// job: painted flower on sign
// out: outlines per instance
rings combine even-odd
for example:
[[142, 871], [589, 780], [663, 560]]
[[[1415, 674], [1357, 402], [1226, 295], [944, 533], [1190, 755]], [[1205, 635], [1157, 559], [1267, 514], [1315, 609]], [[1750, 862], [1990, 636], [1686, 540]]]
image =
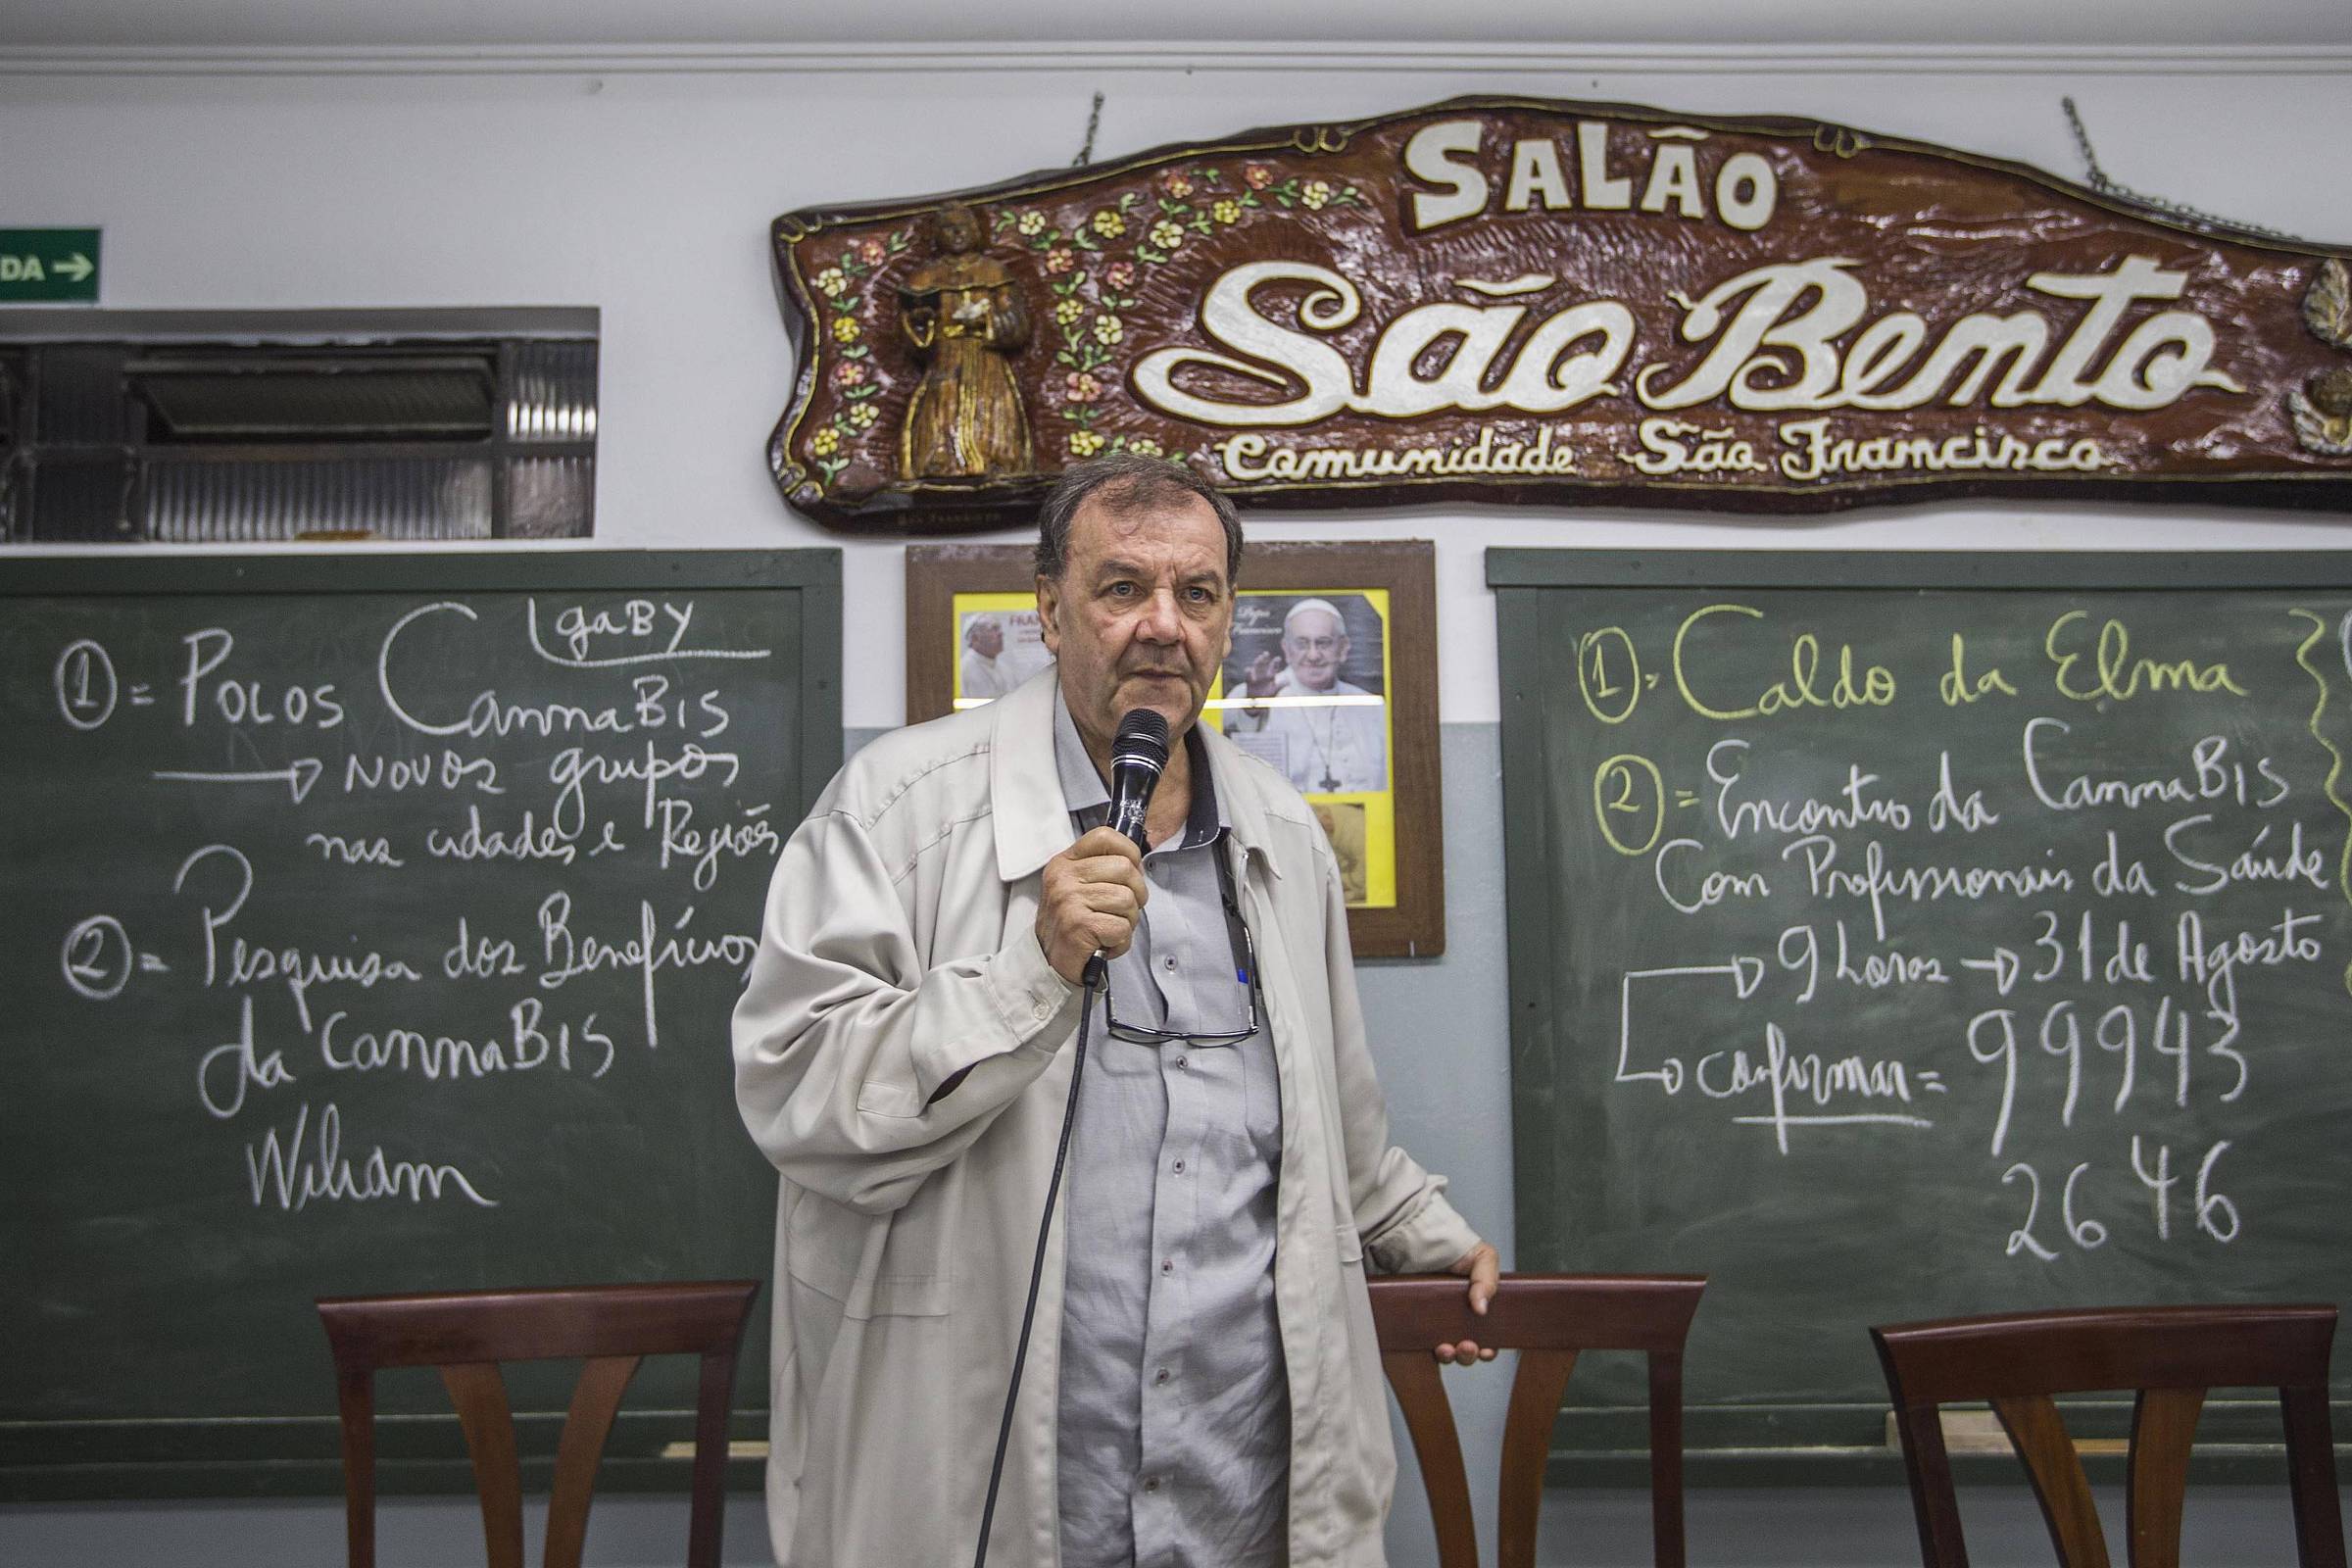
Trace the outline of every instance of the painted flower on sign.
[[1045, 216], [1042, 212], [1032, 209], [1021, 213], [1017, 220], [1017, 229], [1023, 236], [1033, 236], [1042, 232], [1046, 225]]
[[1097, 210], [1091, 220], [1091, 226], [1095, 233], [1105, 239], [1118, 238], [1126, 232], [1126, 221], [1119, 212], [1109, 209]]
[[1182, 245], [1186, 231], [1175, 221], [1164, 220], [1153, 225], [1150, 232], [1151, 243], [1160, 251], [1173, 251]]
[[1065, 246], [1056, 246], [1047, 251], [1044, 258], [1044, 270], [1050, 275], [1057, 275], [1068, 272], [1074, 265], [1075, 256], [1073, 251]]
[[1097, 340], [1105, 347], [1115, 345], [1121, 341], [1124, 329], [1122, 321], [1117, 316], [1107, 314], [1097, 317], [1093, 324], [1093, 331]]
[[1073, 296], [1058, 301], [1054, 308], [1054, 317], [1057, 324], [1067, 326], [1077, 321], [1085, 313], [1085, 304]]
[[1334, 193], [1332, 187], [1323, 180], [1308, 181], [1299, 195], [1300, 203], [1311, 210], [1319, 210], [1329, 203]]
[[1072, 371], [1067, 377], [1066, 400], [1073, 403], [1092, 403], [1101, 396], [1101, 385], [1093, 375], [1085, 372]]
[[1213, 220], [1220, 224], [1231, 224], [1239, 221], [1243, 211], [1241, 203], [1235, 199], [1223, 198], [1214, 202], [1210, 209]]
[[1243, 173], [1244, 181], [1253, 190], [1263, 190], [1273, 183], [1274, 172], [1266, 166], [1253, 164], [1245, 167]]
[[850, 466], [859, 435], [879, 423], [878, 406], [872, 401], [882, 394], [884, 376], [860, 319], [877, 268], [911, 248], [915, 228], [910, 223], [883, 235], [852, 242], [808, 278], [808, 285], [823, 301], [819, 329], [838, 345], [825, 379], [837, 400], [825, 423], [807, 431], [800, 449], [829, 486]]
[[1067, 449], [1072, 457], [1082, 459], [1092, 457], [1100, 453], [1103, 445], [1103, 438], [1092, 430], [1080, 429], [1071, 432], [1067, 442]]
[[1135, 263], [1122, 260], [1108, 264], [1104, 269], [1103, 281], [1106, 286], [1115, 291], [1123, 292], [1133, 284], [1137, 270]]

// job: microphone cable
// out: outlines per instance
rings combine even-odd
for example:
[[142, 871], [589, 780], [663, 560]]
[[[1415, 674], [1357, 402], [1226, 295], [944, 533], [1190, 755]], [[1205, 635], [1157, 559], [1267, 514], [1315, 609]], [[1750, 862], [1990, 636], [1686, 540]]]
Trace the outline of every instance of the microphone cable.
[[992, 1463], [973, 1568], [985, 1568], [992, 1527], [1018, 1392], [1023, 1374], [1055, 1206], [1074, 1126], [1095, 997], [1107, 989], [1107, 961], [1100, 950], [1091, 956], [1082, 972], [1083, 1002], [1062, 1126], [1042, 1215], [1024, 1310]]
[[[1081, 976], [1084, 995], [1064, 1115], [1040, 1225], [1028, 1291], [991, 1468], [973, 1568], [984, 1568], [1013, 1416], [1031, 1336], [1052, 1225], [1075, 1122], [1095, 997], [1108, 993], [1108, 959], [1099, 948], [1088, 959]], [[1169, 726], [1163, 714], [1140, 707], [1123, 714], [1114, 736], [1110, 807], [1106, 823], [1132, 840], [1140, 856], [1151, 851], [1145, 815], [1169, 753]]]

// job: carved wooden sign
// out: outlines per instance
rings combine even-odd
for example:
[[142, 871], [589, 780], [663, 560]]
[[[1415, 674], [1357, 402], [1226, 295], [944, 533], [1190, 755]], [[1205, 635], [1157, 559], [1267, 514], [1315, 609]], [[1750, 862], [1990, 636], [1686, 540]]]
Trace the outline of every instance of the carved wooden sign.
[[2352, 509], [2352, 285], [2345, 251], [2153, 216], [2030, 168], [1807, 122], [1677, 116], [1627, 106], [1477, 97], [1348, 125], [1267, 130], [940, 198], [791, 213], [774, 223], [775, 255], [806, 342], [797, 393], [771, 440], [771, 466], [793, 506], [838, 527], [946, 529], [1021, 520], [1064, 464], [1109, 450], [1188, 460], [1246, 504], [1334, 507], [1466, 498], [1799, 513], [1983, 493]]

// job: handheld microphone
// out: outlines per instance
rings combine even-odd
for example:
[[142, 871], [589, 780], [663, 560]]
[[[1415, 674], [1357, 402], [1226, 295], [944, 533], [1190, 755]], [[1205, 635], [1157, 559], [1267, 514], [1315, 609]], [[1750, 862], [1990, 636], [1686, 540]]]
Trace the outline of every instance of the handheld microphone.
[[1120, 720], [1112, 751], [1111, 806], [1107, 824], [1129, 838], [1142, 853], [1150, 850], [1146, 820], [1149, 804], [1169, 757], [1169, 733], [1166, 718], [1152, 710], [1140, 708], [1129, 710]]

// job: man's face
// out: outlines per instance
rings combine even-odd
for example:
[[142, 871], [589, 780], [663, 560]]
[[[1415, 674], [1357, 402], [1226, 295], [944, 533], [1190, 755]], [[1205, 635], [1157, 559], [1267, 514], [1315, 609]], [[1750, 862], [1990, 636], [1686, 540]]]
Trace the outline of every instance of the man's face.
[[1206, 501], [1189, 494], [1112, 510], [1097, 494], [1072, 518], [1063, 575], [1037, 579], [1042, 634], [1058, 662], [1061, 687], [1076, 724], [1089, 739], [1106, 746], [1124, 713], [1139, 707], [1154, 710], [1167, 719], [1172, 739], [1192, 724], [1230, 647], [1233, 611], [1223, 527]]
[[993, 659], [1001, 653], [1004, 639], [1001, 625], [992, 617], [983, 617], [973, 621], [969, 634], [969, 643], [972, 649], [983, 658]]
[[1298, 685], [1314, 692], [1331, 690], [1348, 654], [1348, 643], [1342, 620], [1337, 616], [1321, 609], [1309, 609], [1291, 617], [1282, 640], [1285, 661]]

